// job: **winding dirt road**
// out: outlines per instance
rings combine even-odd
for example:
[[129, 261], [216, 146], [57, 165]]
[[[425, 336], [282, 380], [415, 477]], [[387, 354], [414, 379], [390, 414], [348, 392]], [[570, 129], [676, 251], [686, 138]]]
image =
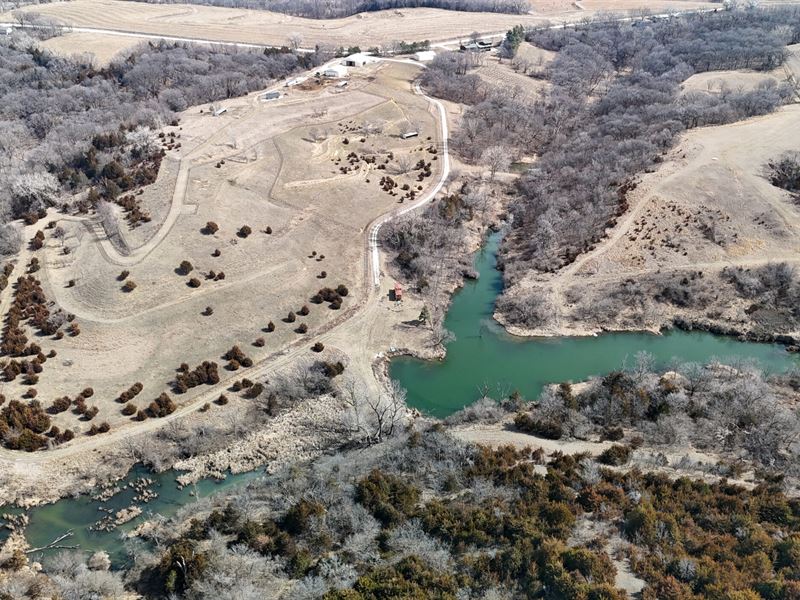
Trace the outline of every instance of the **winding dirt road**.
[[[356, 317], [367, 315], [378, 303], [381, 272], [377, 237], [380, 227], [392, 219], [418, 209], [431, 202], [444, 185], [450, 172], [450, 160], [447, 143], [448, 128], [444, 106], [440, 102], [426, 96], [416, 84], [413, 91], [426, 99], [437, 116], [441, 146], [442, 168], [436, 183], [429, 193], [417, 203], [380, 217], [365, 230], [364, 242], [367, 248], [365, 264], [365, 282], [373, 281], [374, 285], [365, 285], [365, 296], [337, 317], [314, 332], [315, 339], [324, 343], [330, 341], [342, 326]], [[227, 381], [207, 387], [188, 402], [166, 417], [131, 423], [100, 436], [80, 437], [65, 445], [50, 450], [32, 453], [24, 453], [0, 449], [0, 459], [13, 464], [16, 468], [59, 460], [98, 449], [154, 431], [197, 410], [206, 403], [213, 402], [231, 383]], [[150, 241], [128, 255], [123, 255], [107, 240], [99, 240], [108, 259], [115, 264], [130, 265], [138, 263], [156, 248], [166, 237], [180, 216], [186, 195], [190, 157], [195, 155], [222, 131], [218, 131], [182, 158], [181, 167], [187, 175], [178, 178], [168, 217]], [[308, 354], [308, 339], [300, 338], [257, 363], [246, 372], [250, 379], [261, 379], [280, 370]], [[0, 306], [5, 311], [11, 302], [12, 286], [3, 291]], [[28, 262], [28, 252], [26, 248], [20, 251], [18, 269]], [[282, 83], [268, 89], [282, 88]]]

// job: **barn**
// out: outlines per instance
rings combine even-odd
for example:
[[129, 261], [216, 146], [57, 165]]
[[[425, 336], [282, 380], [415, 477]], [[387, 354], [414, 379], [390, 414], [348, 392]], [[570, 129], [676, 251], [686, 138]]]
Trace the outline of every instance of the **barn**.
[[362, 67], [373, 62], [375, 62], [375, 58], [367, 54], [361, 53], [357, 53], [348, 56], [342, 61], [345, 66], [352, 67]]

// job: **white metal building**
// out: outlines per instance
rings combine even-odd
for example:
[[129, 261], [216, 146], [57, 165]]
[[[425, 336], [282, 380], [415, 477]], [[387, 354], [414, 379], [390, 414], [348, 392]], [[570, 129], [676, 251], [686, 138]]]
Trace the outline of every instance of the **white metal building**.
[[364, 53], [358, 53], [345, 57], [342, 62], [345, 66], [354, 67], [362, 67], [366, 65], [376, 61], [374, 57]]
[[427, 62], [431, 61], [435, 58], [436, 54], [434, 51], [419, 51], [414, 54], [413, 59], [422, 62]]

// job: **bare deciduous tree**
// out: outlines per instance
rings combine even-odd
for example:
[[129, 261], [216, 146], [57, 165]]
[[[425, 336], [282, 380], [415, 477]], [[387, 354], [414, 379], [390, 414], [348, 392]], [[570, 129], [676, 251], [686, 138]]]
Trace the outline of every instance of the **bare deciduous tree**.
[[345, 425], [355, 437], [369, 444], [378, 443], [396, 434], [405, 418], [407, 410], [405, 402], [405, 390], [394, 380], [390, 381], [386, 390], [378, 394], [371, 393], [355, 381], [351, 379], [342, 386], [342, 398], [348, 409], [344, 416]]
[[288, 37], [289, 46], [292, 50], [297, 51], [301, 47], [302, 41], [302, 36], [296, 32], [292, 32]]
[[483, 151], [481, 155], [480, 161], [490, 169], [490, 180], [494, 180], [495, 176], [498, 171], [504, 171], [508, 169], [511, 161], [509, 149], [503, 146], [490, 146]]
[[7, 256], [16, 254], [20, 250], [23, 240], [22, 235], [18, 227], [14, 224], [8, 223], [9, 224], [0, 225], [0, 256]]

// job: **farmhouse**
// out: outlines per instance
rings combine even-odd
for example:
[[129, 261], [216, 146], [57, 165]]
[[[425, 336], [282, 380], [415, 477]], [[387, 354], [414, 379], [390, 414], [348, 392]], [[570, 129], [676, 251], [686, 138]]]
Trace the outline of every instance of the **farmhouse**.
[[332, 78], [334, 79], [339, 78], [346, 77], [348, 72], [347, 67], [342, 65], [334, 65], [327, 68], [323, 71], [323, 76], [328, 78]]
[[470, 51], [474, 52], [487, 51], [491, 50], [492, 46], [492, 42], [481, 40], [464, 44], [459, 45], [462, 51]]

